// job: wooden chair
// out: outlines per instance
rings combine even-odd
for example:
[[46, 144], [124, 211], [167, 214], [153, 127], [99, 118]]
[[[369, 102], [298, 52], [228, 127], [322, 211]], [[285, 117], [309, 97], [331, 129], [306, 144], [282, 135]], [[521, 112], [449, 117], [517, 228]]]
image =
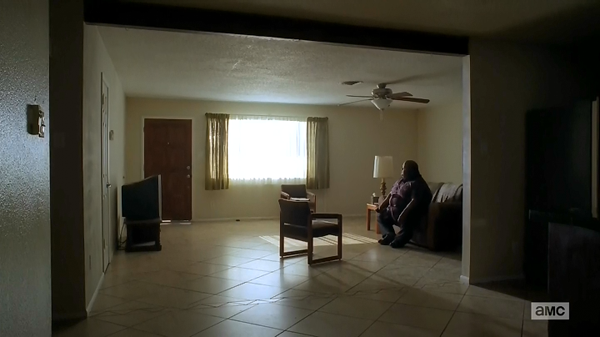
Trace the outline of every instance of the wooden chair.
[[287, 185], [285, 184], [281, 186], [280, 198], [289, 200], [300, 199], [303, 201], [307, 201], [303, 199], [307, 199], [311, 212], [316, 212], [316, 195], [306, 190], [306, 185], [302, 184], [293, 184]]
[[[305, 201], [298, 201], [283, 199], [279, 199], [280, 211], [280, 257], [283, 258], [289, 256], [303, 254], [308, 254], [308, 265], [312, 264], [342, 259], [342, 233], [343, 223], [341, 214], [325, 213], [311, 213], [309, 203]], [[338, 237], [337, 251], [337, 255], [318, 259], [313, 259], [313, 238], [328, 236], [326, 235], [333, 235]], [[308, 243], [308, 249], [285, 252], [284, 245], [284, 241], [286, 237], [302, 241]]]

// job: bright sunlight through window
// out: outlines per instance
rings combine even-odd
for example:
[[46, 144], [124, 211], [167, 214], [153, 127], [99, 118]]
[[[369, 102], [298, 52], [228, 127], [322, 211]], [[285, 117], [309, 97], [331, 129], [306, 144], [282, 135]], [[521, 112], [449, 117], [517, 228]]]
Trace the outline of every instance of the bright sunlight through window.
[[230, 116], [228, 134], [228, 152], [229, 174], [232, 183], [267, 184], [296, 183], [302, 183], [306, 180], [307, 162], [307, 149], [306, 121], [298, 118], [275, 117], [269, 116]]

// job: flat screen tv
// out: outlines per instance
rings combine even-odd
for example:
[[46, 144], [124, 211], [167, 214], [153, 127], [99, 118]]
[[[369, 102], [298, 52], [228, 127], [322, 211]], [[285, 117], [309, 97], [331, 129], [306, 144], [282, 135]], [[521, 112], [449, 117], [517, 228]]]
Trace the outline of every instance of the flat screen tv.
[[155, 175], [140, 181], [128, 184], [122, 186], [122, 216], [129, 221], [136, 221], [158, 219], [162, 219], [162, 200], [161, 179], [161, 175]]

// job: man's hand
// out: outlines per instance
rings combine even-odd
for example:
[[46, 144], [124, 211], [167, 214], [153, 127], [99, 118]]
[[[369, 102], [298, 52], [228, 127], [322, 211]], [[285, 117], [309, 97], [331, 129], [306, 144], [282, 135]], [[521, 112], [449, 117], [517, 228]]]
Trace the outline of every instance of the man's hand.
[[376, 213], [380, 213], [381, 211], [381, 210], [378, 206], [375, 210]]

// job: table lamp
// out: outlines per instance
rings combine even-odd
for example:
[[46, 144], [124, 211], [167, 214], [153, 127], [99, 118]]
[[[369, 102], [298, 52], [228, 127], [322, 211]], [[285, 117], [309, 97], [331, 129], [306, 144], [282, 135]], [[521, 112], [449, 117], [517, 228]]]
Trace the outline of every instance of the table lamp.
[[386, 197], [386, 185], [385, 178], [394, 178], [393, 160], [393, 156], [375, 156], [373, 178], [381, 178], [381, 183], [380, 188], [382, 197]]

